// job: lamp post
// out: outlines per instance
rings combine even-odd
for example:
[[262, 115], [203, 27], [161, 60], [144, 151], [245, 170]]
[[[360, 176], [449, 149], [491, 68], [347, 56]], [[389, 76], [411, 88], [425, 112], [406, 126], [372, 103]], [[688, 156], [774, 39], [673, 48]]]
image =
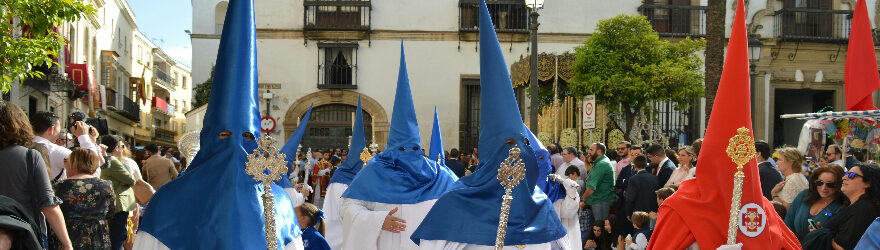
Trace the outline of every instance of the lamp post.
[[537, 48], [537, 32], [539, 24], [538, 19], [539, 15], [537, 11], [538, 9], [543, 8], [543, 4], [544, 0], [524, 0], [527, 7], [531, 10], [530, 15], [530, 30], [531, 46], [530, 69], [531, 108], [530, 109], [530, 128], [534, 134], [538, 133], [538, 95], [537, 62], [538, 57]]
[[753, 36], [748, 39], [748, 53], [750, 65], [749, 64], [750, 72], [750, 95], [751, 107], [753, 122], [755, 119], [755, 86], [756, 86], [755, 82], [757, 73], [756, 70], [756, 64], [760, 59], [761, 53], [761, 49], [763, 44], [760, 40]]

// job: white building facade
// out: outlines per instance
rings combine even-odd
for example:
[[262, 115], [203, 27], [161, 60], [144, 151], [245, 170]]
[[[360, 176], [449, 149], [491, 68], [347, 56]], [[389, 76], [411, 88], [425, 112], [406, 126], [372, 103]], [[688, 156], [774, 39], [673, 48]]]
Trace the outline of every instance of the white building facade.
[[[392, 107], [398, 66], [400, 41], [405, 45], [408, 70], [424, 145], [429, 145], [433, 107], [438, 106], [446, 149], [459, 148], [467, 154], [475, 146], [479, 123], [479, 66], [476, 0], [414, 1], [366, 0], [288, 1], [255, 1], [259, 68], [260, 92], [272, 92], [274, 98], [261, 100], [261, 112], [275, 120], [277, 125], [270, 134], [283, 141], [290, 135], [310, 104], [314, 103], [316, 107], [303, 143], [304, 147], [345, 147], [351, 124], [351, 116], [359, 94], [363, 99], [368, 140], [384, 146]], [[813, 64], [812, 73], [825, 66], [825, 79], [832, 78], [833, 86], [820, 85], [824, 89], [832, 89], [833, 103], [843, 103], [842, 78], [846, 44], [839, 53], [843, 59], [828, 63], [828, 56], [838, 51], [841, 30], [856, 2], [847, 0], [812, 1], [790, 0], [750, 0], [747, 12], [750, 32], [764, 43], [761, 58], [757, 63], [757, 83], [755, 97], [756, 117], [774, 116], [772, 103], [779, 101], [767, 91], [794, 87], [786, 78], [773, 78], [777, 71], [793, 71], [797, 60], [771, 59], [771, 53], [785, 57], [799, 45], [812, 48], [806, 51], [800, 46], [801, 59]], [[706, 31], [707, 0], [646, 0], [590, 1], [546, 1], [539, 17], [538, 53], [560, 54], [572, 52], [588, 38], [600, 21], [621, 14], [646, 15], [662, 38], [674, 40], [684, 37], [703, 37]], [[206, 80], [215, 61], [227, 3], [219, 0], [193, 0], [193, 82], [199, 84]], [[530, 54], [528, 9], [522, 1], [497, 0], [488, 2], [507, 63], [512, 64]], [[834, 19], [827, 33], [815, 34], [820, 39], [804, 39], [793, 29], [809, 23], [793, 17], [793, 8], [829, 10], [820, 17]], [[683, 117], [681, 123], [657, 123], [665, 131], [690, 130], [687, 142], [702, 136], [706, 118], [699, 100], [695, 100], [696, 107]], [[773, 140], [773, 130], [788, 126], [775, 125], [772, 118], [756, 118], [755, 125], [757, 139]], [[516, 92], [524, 114], [528, 118], [528, 95], [519, 87]], [[729, 33], [736, 0], [728, 0], [726, 25]], [[873, 21], [877, 0], [867, 0]], [[681, 111], [665, 110], [670, 114]], [[822, 36], [837, 37], [825, 40]], [[198, 130], [197, 125], [187, 130]]]

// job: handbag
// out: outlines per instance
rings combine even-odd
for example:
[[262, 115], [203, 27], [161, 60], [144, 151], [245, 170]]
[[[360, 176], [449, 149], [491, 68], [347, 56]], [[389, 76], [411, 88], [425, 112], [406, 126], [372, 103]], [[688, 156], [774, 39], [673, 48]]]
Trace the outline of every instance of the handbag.
[[138, 179], [135, 184], [132, 188], [134, 192], [137, 203], [144, 204], [148, 203], [155, 192], [155, 189], [148, 183], [143, 180]]

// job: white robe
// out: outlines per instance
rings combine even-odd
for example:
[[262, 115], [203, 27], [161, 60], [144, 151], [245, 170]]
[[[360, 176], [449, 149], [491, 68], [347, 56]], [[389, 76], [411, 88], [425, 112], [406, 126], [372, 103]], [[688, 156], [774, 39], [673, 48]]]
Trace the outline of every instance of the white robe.
[[[148, 233], [143, 231], [136, 232], [133, 248], [135, 250], [171, 250], [157, 239]], [[297, 236], [293, 241], [284, 246], [283, 250], [303, 250], [304, 248], [301, 236]]]
[[578, 213], [579, 209], [580, 198], [577, 191], [577, 184], [569, 179], [567, 179], [563, 184], [566, 190], [566, 197], [558, 200], [553, 203], [554, 208], [567, 232], [566, 236], [556, 241], [563, 246], [569, 246], [561, 249], [582, 249], [583, 247]]
[[347, 184], [339, 183], [331, 183], [328, 187], [323, 206], [324, 216], [325, 232], [324, 237], [332, 249], [342, 249], [344, 236], [343, 233], [341, 221], [342, 221], [341, 215], [342, 207], [341, 196], [349, 186]]
[[[422, 240], [419, 245], [421, 250], [495, 250], [494, 246], [479, 245], [473, 244], [454, 242], [442, 240]], [[551, 243], [544, 243], [542, 244], [524, 245], [522, 249], [520, 246], [505, 246], [501, 249], [508, 250], [551, 250]]]
[[[365, 201], [346, 198], [342, 198], [341, 212], [343, 236], [345, 236], [342, 249], [351, 250], [380, 250], [391, 249], [398, 250], [419, 249], [419, 246], [412, 242], [410, 237], [420, 224], [436, 201], [436, 199], [429, 200], [414, 204], [391, 204]], [[399, 233], [393, 233], [381, 229], [386, 216], [393, 208], [398, 208], [397, 212], [391, 215], [406, 220], [406, 229]]]

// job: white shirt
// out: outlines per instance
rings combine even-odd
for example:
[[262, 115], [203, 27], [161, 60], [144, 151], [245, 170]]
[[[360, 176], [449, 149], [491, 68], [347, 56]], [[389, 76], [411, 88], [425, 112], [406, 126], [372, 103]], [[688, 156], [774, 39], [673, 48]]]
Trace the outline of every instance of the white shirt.
[[[50, 177], [50, 181], [54, 181], [56, 176], [61, 175], [58, 180], [63, 180], [67, 178], [67, 174], [66, 171], [61, 172], [64, 168], [64, 160], [68, 158], [72, 151], [64, 147], [57, 145], [45, 138], [35, 135], [34, 142], [42, 145], [47, 148], [52, 176]], [[82, 135], [77, 138], [81, 147], [91, 150], [99, 155], [100, 155], [100, 150], [91, 140], [87, 135]], [[96, 169], [94, 176], [99, 177], [101, 171], [100, 167]]]
[[133, 174], [136, 180], [143, 180], [142, 177], [141, 172], [136, 162], [132, 159], [128, 157], [123, 157], [122, 160], [128, 171]]
[[799, 173], [793, 173], [785, 177], [785, 183], [783, 187], [777, 194], [779, 198], [788, 203], [791, 203], [800, 192], [809, 188], [809, 182], [803, 174]]
[[581, 178], [586, 178], [587, 174], [587, 171], [584, 162], [579, 159], [576, 157], [569, 162], [565, 162], [563, 163], [557, 168], [555, 173], [560, 176], [568, 176], [564, 174], [566, 170], [569, 166], [574, 166], [578, 167]]

